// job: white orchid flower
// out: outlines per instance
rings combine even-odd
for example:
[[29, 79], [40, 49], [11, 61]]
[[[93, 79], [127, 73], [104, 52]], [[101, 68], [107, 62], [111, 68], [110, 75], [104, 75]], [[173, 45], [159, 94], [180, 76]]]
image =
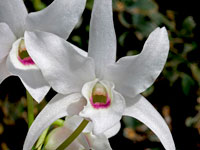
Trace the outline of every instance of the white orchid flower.
[[90, 120], [93, 124], [93, 134], [98, 135], [118, 124], [122, 116], [130, 116], [139, 120], [148, 126], [158, 137], [166, 150], [175, 150], [175, 147], [172, 136], [168, 127], [164, 120], [156, 110], [140, 93], [144, 91], [151, 86], [162, 70], [167, 58], [169, 50], [169, 42], [167, 32], [165, 28], [157, 28], [151, 33], [144, 45], [142, 52], [138, 55], [124, 57], [115, 62], [116, 56], [116, 38], [113, 23], [112, 4], [112, 0], [95, 0], [93, 5], [92, 16], [90, 26], [90, 33], [88, 57], [85, 57], [76, 52], [70, 44], [57, 36], [53, 34], [42, 32], [26, 32], [25, 36], [28, 47], [28, 51], [33, 60], [40, 68], [43, 74], [50, 84], [59, 94], [54, 97], [39, 114], [29, 130], [24, 145], [24, 150], [30, 149], [44, 129], [57, 119], [64, 116], [79, 115]]
[[37, 102], [41, 101], [49, 90], [50, 88], [49, 84], [47, 83], [38, 67], [36, 66], [34, 62], [28, 54], [26, 50], [27, 46], [27, 43], [24, 43], [24, 34], [25, 30], [31, 30], [29, 31], [37, 30], [49, 32], [56, 34], [62, 38], [67, 39], [72, 30], [77, 23], [80, 16], [84, 9], [85, 4], [85, 0], [57, 0], [53, 1], [51, 5], [45, 9], [41, 11], [33, 13], [28, 14], [25, 6], [23, 0], [0, 0], [0, 83], [6, 78], [11, 75], [19, 76], [22, 82], [25, 87]]
[[[111, 136], [105, 137], [107, 136], [105, 135], [110, 132], [109, 130], [104, 133], [106, 134], [99, 135], [93, 135], [91, 131], [92, 127], [92, 125], [90, 122], [88, 125], [83, 131], [77, 138], [77, 139], [72, 142], [66, 149], [67, 150], [107, 150], [111, 150], [111, 148], [108, 139]], [[57, 149], [59, 145], [63, 143], [72, 133], [78, 126], [82, 121], [84, 119], [78, 116], [73, 116], [71, 117], [66, 117], [66, 119], [63, 126], [61, 127], [59, 127], [50, 132], [50, 133], [47, 137], [47, 141], [45, 145], [45, 150], [53, 150]], [[112, 136], [117, 133], [116, 130], [113, 133], [112, 131]]]

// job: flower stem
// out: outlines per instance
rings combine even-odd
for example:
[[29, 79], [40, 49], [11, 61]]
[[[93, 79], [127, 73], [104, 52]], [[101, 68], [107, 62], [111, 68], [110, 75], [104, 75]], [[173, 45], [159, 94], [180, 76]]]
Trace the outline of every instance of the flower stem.
[[84, 119], [76, 130], [62, 143], [56, 150], [63, 150], [67, 147], [76, 139], [86, 126], [87, 125], [89, 121]]
[[28, 116], [28, 127], [30, 128], [31, 125], [34, 120], [34, 108], [33, 99], [31, 95], [30, 95], [28, 91], [26, 91], [27, 98], [27, 102]]
[[48, 128], [44, 130], [42, 134], [40, 136], [37, 142], [35, 147], [37, 150], [41, 150], [42, 149], [42, 145], [43, 145], [45, 139], [49, 129], [49, 126]]

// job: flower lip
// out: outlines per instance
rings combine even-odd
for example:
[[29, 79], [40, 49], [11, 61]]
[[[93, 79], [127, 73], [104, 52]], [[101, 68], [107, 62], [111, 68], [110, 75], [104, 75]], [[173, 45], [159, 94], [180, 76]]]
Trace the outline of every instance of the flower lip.
[[106, 103], [102, 102], [94, 102], [93, 96], [92, 98], [91, 96], [90, 101], [93, 107], [97, 109], [104, 108], [105, 108], [109, 107], [111, 103], [111, 99], [107, 96], [106, 101]]
[[27, 51], [25, 46], [24, 39], [21, 39], [20, 44], [19, 42], [18, 53], [18, 60], [24, 65], [34, 65], [35, 63], [34, 62], [29, 55]]
[[101, 83], [97, 82], [94, 86], [92, 90], [92, 93], [90, 98], [90, 102], [93, 107], [97, 109], [104, 108], [105, 108], [109, 107], [111, 103], [111, 99], [108, 94], [106, 88]]
[[[7, 65], [11, 65], [10, 68], [12, 65], [12, 69], [13, 67], [20, 70], [39, 70], [39, 69], [35, 63], [29, 64], [31, 63], [26, 64], [28, 63], [24, 63], [29, 61], [30, 63], [30, 59], [27, 57], [23, 59], [23, 58], [24, 57], [20, 58], [19, 54], [20, 42], [25, 39], [22, 37], [18, 39], [12, 44], [12, 47], [9, 53], [7, 61]], [[24, 51], [22, 50], [23, 45], [21, 45], [21, 49], [20, 52]], [[21, 59], [21, 61], [19, 60]]]

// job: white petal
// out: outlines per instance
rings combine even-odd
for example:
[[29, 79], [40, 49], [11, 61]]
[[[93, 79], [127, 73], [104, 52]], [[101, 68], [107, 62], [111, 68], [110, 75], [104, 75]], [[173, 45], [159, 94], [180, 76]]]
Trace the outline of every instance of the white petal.
[[[77, 115], [70, 117], [66, 117], [66, 119], [64, 123], [65, 127], [66, 127], [73, 131], [80, 125], [83, 120], [83, 118]], [[93, 131], [92, 130], [92, 124], [93, 123], [89, 122], [86, 127], [85, 127], [83, 131], [85, 133]]]
[[85, 134], [88, 134], [86, 133], [81, 133], [79, 137], [78, 136], [79, 143], [81, 143], [85, 149], [83, 150], [91, 150], [89, 145], [88, 140]]
[[8, 58], [5, 58], [1, 60], [0, 63], [0, 83], [2, 83], [4, 79], [6, 79], [9, 75], [10, 77], [10, 74], [7, 69], [6, 64], [6, 59]]
[[0, 23], [0, 61], [5, 57], [6, 57], [11, 49], [13, 43], [16, 39], [15, 35], [13, 33], [7, 24], [3, 23]]
[[120, 122], [118, 123], [109, 129], [104, 132], [104, 135], [108, 138], [110, 138], [116, 135], [119, 131], [121, 127], [121, 123]]
[[31, 57], [37, 65], [41, 70], [43, 74], [52, 87], [58, 92], [64, 94], [68, 94], [72, 92], [80, 92], [83, 85], [86, 82], [94, 79], [95, 77], [93, 60], [91, 58], [87, 58], [81, 55], [75, 51], [73, 47], [69, 43], [55, 35], [50, 33], [42, 32], [25, 32], [25, 41], [27, 48], [27, 50]]
[[107, 70], [106, 79], [114, 82], [116, 86], [116, 90], [120, 92], [123, 96], [126, 96], [133, 97], [147, 89], [147, 88], [151, 86], [162, 70], [166, 61], [168, 55], [169, 49], [169, 42], [167, 32], [165, 28], [158, 28], [152, 32], [146, 42], [142, 51], [139, 55], [133, 56], [124, 57], [122, 58], [114, 65], [109, 66]]
[[103, 84], [104, 84], [105, 87], [109, 87], [110, 86], [109, 91], [111, 91], [112, 95], [111, 96], [111, 102], [109, 106], [104, 108], [96, 108], [91, 104], [90, 99], [90, 95], [91, 90], [98, 80], [97, 80], [86, 83], [83, 87], [82, 91], [82, 95], [87, 99], [87, 104], [84, 108], [83, 111], [81, 111], [79, 115], [83, 117], [88, 118], [92, 121], [93, 125], [93, 131], [95, 135], [97, 135], [101, 134], [112, 127], [117, 123], [118, 123], [121, 118], [124, 111], [125, 106], [125, 102], [124, 99], [118, 92], [114, 91], [114, 85], [111, 84], [109, 85], [109, 83], [105, 81], [98, 81]]
[[90, 148], [96, 150], [112, 150], [112, 148], [111, 148], [107, 137], [106, 139], [106, 136], [102, 135], [96, 135], [90, 134], [86, 134], [87, 139], [90, 145]]
[[33, 31], [34, 30], [46, 31], [47, 32], [53, 33], [65, 39], [67, 39], [73, 29], [78, 22], [79, 19], [85, 7], [86, 0], [54, 0], [47, 8], [38, 12], [30, 13], [27, 18], [26, 21], [26, 25], [28, 29], [29, 30]]
[[70, 43], [69, 43], [74, 49], [75, 50], [81, 55], [85, 57], [89, 56], [87, 55], [89, 54], [85, 51], [74, 45]]
[[18, 76], [21, 80], [26, 89], [28, 90], [31, 95], [37, 102], [41, 102], [47, 93], [49, 91], [50, 87], [46, 80], [44, 78], [41, 72], [37, 66], [35, 64], [31, 65], [25, 65], [20, 62], [18, 58], [18, 47], [21, 40], [22, 39], [18, 39], [13, 45], [12, 49], [9, 54], [7, 61], [7, 67], [9, 71], [12, 75], [14, 75]]
[[104, 70], [106, 65], [114, 63], [116, 58], [116, 39], [113, 22], [112, 4], [112, 0], [95, 0], [94, 3], [92, 11], [92, 15], [90, 24], [89, 47], [88, 53], [89, 57], [91, 57], [95, 60], [95, 64], [96, 74], [98, 78], [103, 78]]
[[7, 24], [3, 23], [0, 23], [0, 83], [11, 74], [9, 73], [6, 65], [7, 55], [8, 55], [10, 50], [11, 50], [12, 44], [16, 39], [15, 35], [13, 33]]
[[0, 3], [0, 22], [5, 22], [12, 30], [18, 38], [23, 36], [25, 29], [25, 19], [27, 15], [28, 14], [25, 6], [23, 0], [1, 0]]
[[[135, 100], [133, 100], [132, 99], [132, 104], [126, 105], [128, 106], [125, 110], [124, 115], [126, 116], [130, 116], [137, 119], [142, 122], [154, 132], [158, 137], [162, 143], [166, 150], [175, 150], [175, 147], [173, 139], [169, 129], [166, 123], [159, 113], [156, 110], [143, 96], [139, 95], [138, 95]], [[129, 102], [131, 102], [131, 100], [128, 99]]]
[[56, 95], [45, 107], [39, 114], [31, 126], [26, 137], [25, 142], [23, 148], [23, 150], [30, 150], [36, 141], [43, 131], [45, 129], [49, 126], [56, 120], [59, 118], [69, 115], [74, 115], [76, 114], [83, 109], [83, 105], [85, 105], [85, 100], [81, 98], [81, 94], [75, 93], [68, 96], [64, 96], [60, 94]]

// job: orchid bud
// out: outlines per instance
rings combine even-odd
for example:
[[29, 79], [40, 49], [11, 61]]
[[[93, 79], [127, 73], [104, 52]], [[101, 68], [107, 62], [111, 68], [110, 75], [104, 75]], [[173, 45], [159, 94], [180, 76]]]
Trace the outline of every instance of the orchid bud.
[[[64, 140], [68, 138], [73, 132], [73, 131], [68, 128], [69, 127], [63, 126], [52, 130], [47, 137], [45, 143], [45, 150], [55, 150], [60, 145], [64, 142]], [[74, 140], [66, 149], [67, 150], [83, 150], [84, 148], [80, 143], [78, 140], [78, 139]]]

